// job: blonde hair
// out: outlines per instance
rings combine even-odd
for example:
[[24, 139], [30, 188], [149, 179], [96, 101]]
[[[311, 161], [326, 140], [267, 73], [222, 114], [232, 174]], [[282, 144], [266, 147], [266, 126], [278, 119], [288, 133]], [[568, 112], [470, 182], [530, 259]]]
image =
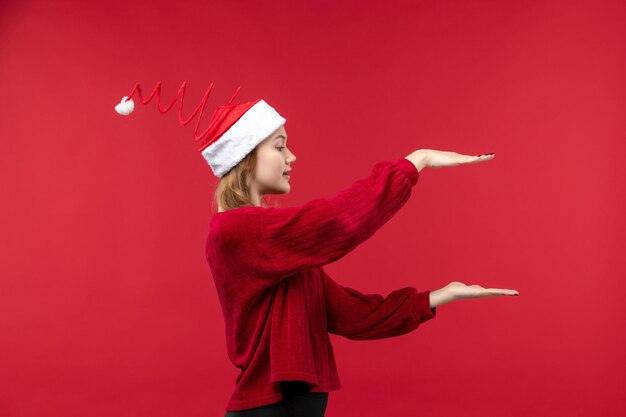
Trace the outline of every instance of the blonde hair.
[[[244, 206], [253, 206], [250, 196], [250, 191], [247, 183], [247, 179], [252, 177], [255, 171], [257, 160], [257, 151], [258, 147], [255, 147], [249, 154], [227, 173], [221, 177], [214, 194], [214, 206], [217, 202], [221, 208], [226, 211]], [[268, 202], [263, 195], [260, 200], [261, 207], [270, 207]], [[215, 205], [212, 210], [217, 211]]]

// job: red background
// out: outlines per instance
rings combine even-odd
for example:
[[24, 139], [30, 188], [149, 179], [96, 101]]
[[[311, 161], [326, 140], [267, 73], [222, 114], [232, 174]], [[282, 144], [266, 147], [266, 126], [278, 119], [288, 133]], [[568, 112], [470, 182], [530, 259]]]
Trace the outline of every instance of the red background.
[[162, 116], [154, 101], [123, 118], [113, 108], [137, 81], [147, 93], [161, 79], [165, 103], [171, 100], [183, 80], [187, 82], [185, 117], [194, 109], [210, 82], [216, 83], [201, 124], [242, 85], [236, 102], [263, 98], [286, 117], [290, 148], [296, 155], [289, 194], [272, 198], [283, 207], [334, 194], [369, 173], [375, 162], [403, 157], [419, 147], [473, 154], [496, 152], [493, 162], [423, 171], [409, 203], [367, 243], [326, 269], [339, 283], [367, 292], [386, 294], [405, 285], [434, 290], [454, 281], [518, 290], [521, 296], [464, 300], [439, 307], [438, 316], [407, 336], [359, 343], [332, 335], [343, 389], [331, 393], [326, 416], [560, 416], [623, 415], [626, 411], [624, 396], [625, 368], [624, 157], [626, 94], [626, 7], [621, 1], [420, 1], [192, 2], [152, 1], [142, 5], [126, 1], [3, 1], [0, 6], [1, 139], [0, 168], [2, 199], [0, 206], [0, 416], [222, 416], [238, 371], [227, 358], [220, 305], [203, 251], [216, 181], [193, 140], [194, 123], [180, 127], [176, 109]]

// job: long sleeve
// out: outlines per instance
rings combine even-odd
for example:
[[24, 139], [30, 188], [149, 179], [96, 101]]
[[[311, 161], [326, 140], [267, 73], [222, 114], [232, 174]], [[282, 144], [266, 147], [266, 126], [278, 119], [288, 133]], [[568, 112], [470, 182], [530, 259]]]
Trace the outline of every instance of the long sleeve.
[[402, 158], [396, 161], [380, 162], [373, 166], [371, 175], [357, 181], [331, 198], [319, 198], [294, 208], [271, 208], [247, 206], [215, 213], [211, 217], [206, 244], [206, 254], [224, 316], [227, 352], [232, 364], [240, 370], [226, 411], [238, 411], [277, 402], [283, 398], [279, 382], [285, 380], [307, 381], [315, 392], [329, 392], [341, 388], [333, 352], [328, 333], [328, 322], [334, 332], [355, 339], [390, 337], [414, 329], [422, 317], [429, 295], [416, 297], [414, 289], [403, 289], [386, 296], [361, 294], [351, 289], [334, 285], [319, 272], [322, 266], [340, 259], [370, 237], [391, 218], [407, 202], [418, 179], [418, 170], [409, 160]]
[[395, 161], [386, 161], [375, 164], [369, 176], [356, 181], [349, 187], [331, 198], [320, 198], [312, 200], [303, 205], [289, 208], [267, 208], [259, 211], [256, 219], [261, 230], [259, 236], [260, 242], [250, 241], [251, 246], [264, 255], [264, 263], [255, 266], [262, 269], [263, 274], [273, 281], [278, 281], [299, 271], [332, 263], [347, 254], [369, 238], [393, 216], [407, 201], [411, 195], [412, 187], [416, 185], [419, 177], [419, 172], [412, 162], [403, 157]]
[[327, 323], [329, 333], [340, 335], [353, 340], [366, 340], [379, 339], [399, 336], [410, 332], [418, 328], [420, 324], [436, 316], [436, 307], [431, 308], [429, 298], [430, 290], [419, 292], [413, 287], [406, 287], [393, 291], [386, 297], [379, 294], [365, 294], [351, 288], [339, 285], [321, 268], [320, 270], [324, 285]]

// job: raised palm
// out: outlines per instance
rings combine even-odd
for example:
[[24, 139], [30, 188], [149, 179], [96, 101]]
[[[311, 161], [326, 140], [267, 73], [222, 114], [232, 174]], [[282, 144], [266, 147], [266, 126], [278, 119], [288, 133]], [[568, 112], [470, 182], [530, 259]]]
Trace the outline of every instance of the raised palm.
[[445, 288], [452, 300], [458, 300], [468, 298], [493, 297], [496, 296], [512, 296], [519, 295], [518, 291], [510, 289], [490, 288], [485, 288], [479, 285], [467, 285], [461, 282], [455, 281], [448, 284]]
[[462, 164], [469, 164], [482, 162], [490, 160], [494, 158], [496, 154], [485, 154], [476, 156], [460, 154], [456, 152], [427, 149], [419, 149], [425, 156], [426, 166], [433, 168], [461, 165]]

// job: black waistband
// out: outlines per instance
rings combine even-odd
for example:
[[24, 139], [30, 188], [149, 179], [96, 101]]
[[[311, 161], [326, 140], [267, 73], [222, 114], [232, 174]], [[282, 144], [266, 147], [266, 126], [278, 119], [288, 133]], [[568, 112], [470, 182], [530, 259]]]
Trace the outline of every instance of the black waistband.
[[329, 393], [321, 392], [310, 392], [310, 388], [308, 383], [304, 381], [280, 381], [281, 387], [284, 394], [289, 395], [298, 395], [304, 393], [308, 393], [316, 395], [325, 396]]

